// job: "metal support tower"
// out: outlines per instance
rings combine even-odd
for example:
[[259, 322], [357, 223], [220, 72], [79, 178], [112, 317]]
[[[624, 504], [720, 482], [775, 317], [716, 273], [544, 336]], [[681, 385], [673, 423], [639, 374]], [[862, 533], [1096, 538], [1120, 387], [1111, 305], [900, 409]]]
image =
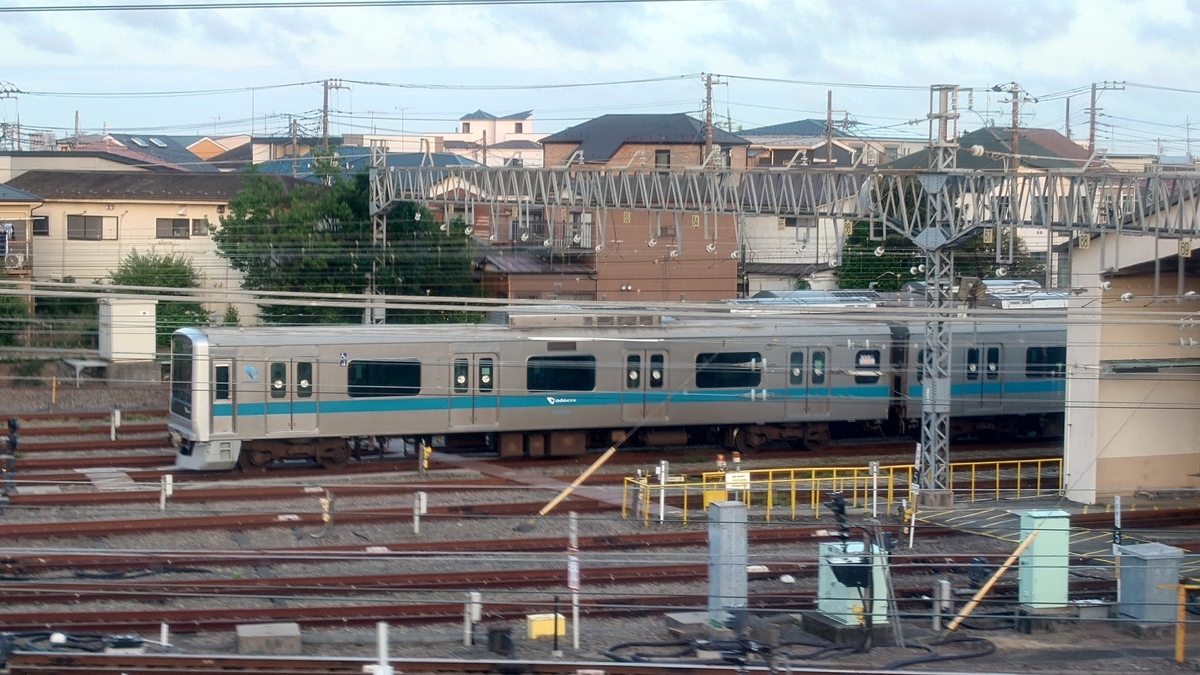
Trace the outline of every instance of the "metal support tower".
[[922, 250], [926, 256], [925, 293], [928, 313], [925, 326], [923, 355], [925, 376], [922, 385], [921, 441], [918, 474], [919, 498], [925, 505], [952, 504], [953, 494], [949, 480], [949, 442], [953, 308], [950, 293], [954, 275], [952, 245], [957, 238], [953, 221], [954, 206], [949, 185], [949, 174], [956, 169], [957, 137], [957, 85], [935, 85], [931, 90], [930, 135], [930, 173], [919, 177], [926, 199], [927, 226], [913, 237], [909, 229], [909, 236]]
[[386, 308], [375, 299], [379, 294], [377, 283], [378, 262], [387, 245], [387, 212], [390, 190], [380, 183], [387, 177], [386, 167], [387, 149], [386, 141], [372, 140], [370, 147], [371, 170], [370, 175], [370, 199], [369, 210], [372, 221], [372, 232], [373, 256], [368, 289], [368, 299], [363, 318], [363, 324], [381, 324], [386, 322]]

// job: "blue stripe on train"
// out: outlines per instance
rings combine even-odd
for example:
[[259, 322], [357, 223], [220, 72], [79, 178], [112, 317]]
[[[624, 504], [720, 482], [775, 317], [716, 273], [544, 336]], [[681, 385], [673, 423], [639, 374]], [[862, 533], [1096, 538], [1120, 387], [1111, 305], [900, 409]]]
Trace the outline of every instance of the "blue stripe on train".
[[[1002, 391], [999, 383], [993, 382], [981, 384], [977, 383], [969, 383], [951, 384], [951, 397], [970, 396], [981, 396], [981, 386], [984, 394], [1054, 393], [1065, 392], [1065, 380], [1060, 378], [1051, 379], [1015, 381], [1004, 382]], [[920, 398], [922, 394], [922, 385], [910, 385], [908, 389], [908, 397], [913, 398]]]

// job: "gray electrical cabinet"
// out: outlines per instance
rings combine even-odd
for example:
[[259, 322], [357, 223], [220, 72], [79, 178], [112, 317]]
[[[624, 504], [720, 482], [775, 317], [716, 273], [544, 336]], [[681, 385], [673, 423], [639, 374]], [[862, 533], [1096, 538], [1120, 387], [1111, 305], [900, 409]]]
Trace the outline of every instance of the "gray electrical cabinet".
[[729, 610], [744, 609], [748, 604], [748, 539], [747, 534], [748, 510], [745, 504], [735, 501], [712, 502], [707, 507], [709, 551], [708, 573], [709, 577], [708, 612], [711, 620], [722, 622]]
[[[850, 541], [843, 543], [819, 543], [818, 596], [817, 609], [820, 613], [845, 625], [859, 624], [865, 612], [867, 589], [842, 583], [848, 578], [847, 571], [851, 572], [851, 576], [862, 576], [857, 581], [865, 583], [867, 573], [871, 574], [873, 589], [870, 595], [872, 599], [872, 622], [874, 626], [886, 625], [888, 621], [887, 588], [885, 573], [886, 556], [878, 547], [872, 546], [873, 556], [867, 552], [864, 543], [860, 541]], [[837, 567], [842, 569], [842, 579], [838, 578]]]
[[[1120, 578], [1118, 604], [1118, 614], [1143, 622], [1172, 622], [1176, 621], [1179, 570], [1184, 550], [1158, 543], [1146, 543], [1119, 547], [1120, 557]], [[1159, 588], [1162, 584], [1170, 588]]]

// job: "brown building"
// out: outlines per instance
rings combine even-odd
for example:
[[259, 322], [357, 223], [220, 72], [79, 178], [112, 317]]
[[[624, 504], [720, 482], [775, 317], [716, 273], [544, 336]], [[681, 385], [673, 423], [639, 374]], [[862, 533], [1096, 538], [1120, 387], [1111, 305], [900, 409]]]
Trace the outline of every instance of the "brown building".
[[[635, 210], [586, 211], [581, 209], [534, 207], [493, 214], [478, 205], [472, 215], [476, 235], [493, 247], [481, 274], [488, 295], [495, 297], [553, 298], [619, 301], [729, 300], [738, 296], [738, 247], [735, 217], [698, 213], [666, 214]], [[702, 122], [684, 114], [659, 115], [606, 115], [543, 138], [544, 166], [582, 165], [587, 168], [643, 169], [649, 172], [676, 172], [700, 166], [704, 158], [705, 134]], [[715, 162], [745, 169], [748, 141], [714, 128]]]

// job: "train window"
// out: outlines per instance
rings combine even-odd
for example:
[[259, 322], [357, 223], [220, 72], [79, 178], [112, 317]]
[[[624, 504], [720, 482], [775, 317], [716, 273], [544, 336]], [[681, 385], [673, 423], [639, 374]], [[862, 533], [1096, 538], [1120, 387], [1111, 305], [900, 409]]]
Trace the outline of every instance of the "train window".
[[700, 353], [696, 359], [696, 387], [701, 388], [728, 388], [757, 387], [761, 381], [761, 355], [757, 352], [721, 352], [717, 353]]
[[826, 366], [826, 360], [827, 356], [825, 351], [813, 351], [811, 358], [811, 385], [821, 385], [825, 384], [827, 371]]
[[481, 358], [478, 365], [479, 371], [479, 376], [478, 391], [483, 392], [489, 392], [493, 391], [494, 385], [494, 362], [492, 358]]
[[369, 397], [414, 396], [420, 394], [421, 384], [421, 375], [420, 362], [415, 360], [405, 361], [349, 361], [347, 372], [348, 395], [352, 398]]
[[453, 393], [460, 394], [468, 392], [469, 370], [469, 361], [465, 358], [457, 358], [454, 360], [453, 373]]
[[926, 362], [924, 349], [918, 351], [916, 362], [917, 368], [916, 374], [917, 382], [923, 382], [925, 375]]
[[287, 363], [270, 363], [270, 394], [271, 398], [283, 398], [287, 396]]
[[187, 419], [191, 419], [192, 373], [192, 343], [190, 339], [181, 335], [173, 336], [172, 365], [171, 402], [170, 406], [171, 412]]
[[308, 398], [312, 396], [313, 392], [313, 368], [311, 362], [300, 362], [296, 364], [296, 381], [297, 385], [296, 394], [298, 398]]
[[595, 357], [590, 355], [571, 355], [569, 356], [536, 356], [528, 358], [526, 378], [528, 391], [592, 391], [595, 386]]
[[1026, 375], [1030, 378], [1065, 378], [1066, 370], [1066, 346], [1057, 346], [1053, 347], [1031, 347], [1026, 350]]
[[856, 367], [855, 384], [873, 384], [878, 382], [881, 376], [881, 354], [880, 350], [861, 350], [857, 352], [855, 362]]
[[1000, 353], [1000, 347], [989, 347], [986, 352], [986, 379], [991, 380], [997, 380], [999, 375]]
[[665, 357], [661, 354], [652, 354], [650, 357], [650, 366], [649, 375], [651, 388], [662, 388], [665, 380]]
[[804, 352], [797, 351], [790, 354], [789, 361], [789, 385], [804, 385], [804, 366], [805, 356]]
[[230, 400], [230, 366], [227, 364], [215, 365], [214, 374], [214, 400]]
[[636, 389], [640, 388], [641, 370], [641, 357], [638, 355], [627, 355], [626, 374], [626, 389]]
[[979, 358], [980, 356], [978, 348], [971, 348], [967, 350], [967, 363], [966, 380], [979, 380]]

